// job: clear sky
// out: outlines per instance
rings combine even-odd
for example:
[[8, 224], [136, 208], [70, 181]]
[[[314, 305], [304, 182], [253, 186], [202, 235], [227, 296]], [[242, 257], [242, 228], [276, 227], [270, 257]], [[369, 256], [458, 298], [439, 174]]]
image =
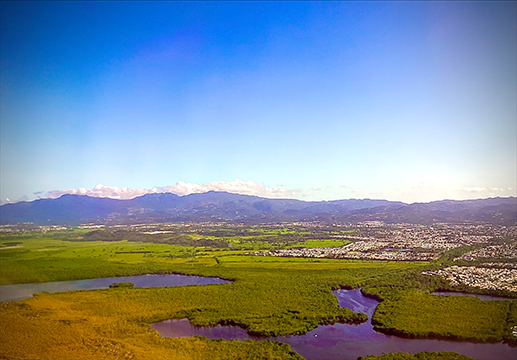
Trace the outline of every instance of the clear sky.
[[355, 198], [381, 198], [408, 202], [516, 195], [517, 179], [517, 2], [429, 2], [4, 2], [0, 2], [0, 107], [0, 195], [2, 202], [58, 195], [66, 191], [106, 196], [106, 192], [132, 194], [170, 190], [181, 194], [212, 189], [311, 200]]

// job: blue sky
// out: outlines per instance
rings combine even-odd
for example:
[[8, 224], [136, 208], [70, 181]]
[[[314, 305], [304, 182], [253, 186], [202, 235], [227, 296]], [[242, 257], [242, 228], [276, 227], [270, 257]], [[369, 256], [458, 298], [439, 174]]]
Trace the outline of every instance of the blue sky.
[[89, 194], [101, 182], [110, 191], [170, 191], [233, 190], [246, 193], [314, 200], [346, 198], [383, 198], [408, 202], [515, 195], [517, 183], [517, 2], [44, 2], [0, 2], [0, 92], [0, 196], [3, 202], [49, 196], [82, 188]]

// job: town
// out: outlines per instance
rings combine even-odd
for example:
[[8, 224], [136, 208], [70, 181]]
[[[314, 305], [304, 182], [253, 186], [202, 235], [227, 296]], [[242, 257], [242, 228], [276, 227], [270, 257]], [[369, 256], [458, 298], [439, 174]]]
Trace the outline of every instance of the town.
[[517, 292], [517, 270], [513, 269], [501, 269], [477, 267], [472, 266], [468, 267], [452, 266], [441, 270], [435, 271], [426, 271], [422, 272], [422, 275], [431, 275], [440, 276], [450, 281], [452, 285], [466, 285], [483, 289], [498, 290], [505, 290], [515, 292]]
[[[510, 227], [478, 224], [438, 224], [428, 227], [410, 224], [385, 224], [379, 221], [364, 223], [360, 223], [354, 227], [349, 224], [348, 228], [360, 229], [359, 235], [332, 235], [333, 238], [342, 238], [352, 241], [351, 243], [340, 247], [279, 249], [252, 253], [259, 256], [301, 257], [312, 258], [328, 258], [401, 261], [429, 261], [439, 258], [446, 251], [461, 247], [488, 243], [493, 239], [501, 238], [508, 239], [517, 239], [517, 226]], [[479, 250], [492, 254], [501, 253], [501, 257], [507, 258], [509, 254], [517, 254], [517, 245], [505, 245], [497, 251], [498, 247], [492, 247], [488, 250]], [[474, 251], [470, 257], [476, 256]]]

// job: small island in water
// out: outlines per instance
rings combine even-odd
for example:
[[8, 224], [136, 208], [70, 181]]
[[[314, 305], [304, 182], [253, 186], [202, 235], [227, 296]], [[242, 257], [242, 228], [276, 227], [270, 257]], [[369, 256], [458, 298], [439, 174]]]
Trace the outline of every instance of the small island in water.
[[121, 282], [117, 283], [114, 283], [109, 285], [109, 288], [134, 288], [135, 286], [135, 284], [128, 282]]

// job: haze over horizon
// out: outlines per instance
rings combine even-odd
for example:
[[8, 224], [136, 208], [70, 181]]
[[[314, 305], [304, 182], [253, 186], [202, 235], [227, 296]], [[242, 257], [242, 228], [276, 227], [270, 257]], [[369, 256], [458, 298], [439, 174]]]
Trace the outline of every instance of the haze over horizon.
[[128, 198], [154, 192], [172, 192], [182, 195], [213, 190], [269, 197], [326, 200], [357, 198], [377, 198], [411, 203], [447, 199], [466, 199], [517, 196], [517, 2], [54, 2], [0, 2], [0, 203], [59, 196], [68, 193], [117, 198]]
[[[83, 195], [91, 197], [106, 198], [122, 200], [129, 200], [149, 194], [170, 193], [181, 196], [204, 193], [212, 191], [219, 192], [225, 192], [244, 195], [258, 196], [264, 198], [291, 199], [295, 199], [307, 201], [321, 201], [306, 199], [312, 194], [302, 189], [293, 190], [285, 189], [279, 184], [277, 188], [267, 186], [249, 181], [243, 181], [238, 178], [231, 182], [221, 181], [217, 181], [206, 184], [199, 184], [187, 183], [180, 181], [174, 185], [161, 187], [154, 187], [150, 189], [133, 189], [125, 187], [113, 186], [106, 186], [102, 184], [98, 184], [91, 189], [81, 188], [77, 189], [55, 190], [35, 193], [36, 199], [55, 199], [65, 195]], [[512, 196], [496, 196], [502, 189], [465, 189], [462, 191], [472, 193], [473, 197], [460, 200], [470, 200], [494, 198], [514, 198], [517, 202], [517, 198]], [[447, 200], [455, 200], [453, 199], [434, 199], [436, 200], [425, 201], [405, 202], [408, 203], [426, 203], [434, 201]], [[474, 194], [478, 194], [482, 192], [488, 192], [489, 197], [475, 197]], [[401, 201], [402, 200], [384, 199], [379, 198], [375, 200]], [[11, 203], [10, 199], [6, 199], [1, 205]], [[351, 198], [343, 198], [339, 199], [330, 199], [327, 201], [336, 200], [347, 200]], [[311, 192], [321, 191], [321, 189], [313, 188]], [[21, 199], [18, 201], [29, 201], [29, 199]]]

